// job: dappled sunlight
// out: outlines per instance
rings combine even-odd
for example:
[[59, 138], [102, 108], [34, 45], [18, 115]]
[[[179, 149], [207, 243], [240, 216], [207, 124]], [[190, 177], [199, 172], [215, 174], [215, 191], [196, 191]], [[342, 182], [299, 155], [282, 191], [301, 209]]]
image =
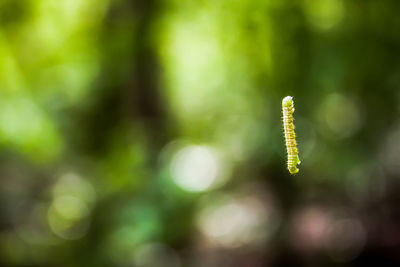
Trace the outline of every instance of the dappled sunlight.
[[43, 161], [52, 160], [60, 154], [63, 147], [63, 143], [60, 135], [52, 121], [38, 105], [29, 98], [19, 97], [8, 97], [5, 99], [0, 99], [0, 118], [2, 122], [0, 125], [0, 142], [7, 143], [20, 149], [22, 153], [26, 154], [37, 161]]
[[180, 187], [185, 190], [195, 192], [204, 191], [221, 182], [225, 177], [227, 171], [221, 157], [218, 154], [217, 150], [211, 147], [203, 146], [199, 146], [192, 145], [183, 148], [176, 153], [172, 159], [170, 169], [173, 181]]
[[308, 0], [304, 2], [304, 7], [307, 18], [310, 22], [316, 29], [324, 31], [325, 30], [329, 30], [341, 22], [345, 14], [345, 1], [341, 0]]
[[[202, 233], [212, 245], [228, 248], [236, 248], [244, 246], [256, 246], [265, 243], [275, 231], [279, 225], [280, 217], [276, 206], [272, 199], [256, 194], [253, 196], [244, 194], [233, 195], [231, 196], [223, 194], [209, 197], [205, 201], [205, 205], [200, 211], [197, 223], [199, 228]], [[269, 200], [269, 202], [263, 202], [263, 200]]]
[[95, 192], [91, 184], [74, 173], [65, 173], [53, 187], [53, 200], [47, 212], [48, 222], [51, 229], [56, 235], [64, 239], [70, 240], [82, 238], [88, 231], [90, 224], [90, 211], [94, 201], [95, 201]]
[[327, 127], [324, 129], [327, 129], [331, 135], [337, 138], [345, 138], [350, 136], [356, 133], [363, 125], [364, 121], [363, 114], [360, 108], [355, 101], [350, 98], [343, 95], [337, 94], [332, 94], [327, 97], [325, 102], [321, 103], [321, 110], [320, 114], [321, 118], [324, 122]]
[[62, 196], [55, 199], [48, 212], [48, 221], [51, 228], [54, 233], [60, 237], [67, 240], [72, 239], [78, 239], [84, 236], [88, 230], [89, 224], [89, 220], [88, 218], [89, 212], [88, 208], [84, 202], [78, 198], [70, 196]]

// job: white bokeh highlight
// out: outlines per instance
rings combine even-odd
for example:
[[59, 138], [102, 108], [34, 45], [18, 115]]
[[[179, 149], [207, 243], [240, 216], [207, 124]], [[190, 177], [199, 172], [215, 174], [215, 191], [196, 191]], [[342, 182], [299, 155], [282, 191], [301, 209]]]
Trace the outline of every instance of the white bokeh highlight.
[[224, 177], [224, 165], [220, 157], [214, 148], [207, 146], [189, 145], [179, 150], [172, 159], [170, 166], [170, 170], [173, 181], [181, 188], [187, 191], [194, 192], [200, 192], [209, 189], [215, 185]]

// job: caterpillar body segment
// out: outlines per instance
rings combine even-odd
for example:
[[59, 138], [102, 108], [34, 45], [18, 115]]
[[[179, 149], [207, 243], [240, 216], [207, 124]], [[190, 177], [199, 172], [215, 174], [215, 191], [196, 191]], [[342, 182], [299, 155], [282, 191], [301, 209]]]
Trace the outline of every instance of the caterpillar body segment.
[[298, 154], [296, 139], [293, 115], [294, 111], [294, 104], [292, 96], [286, 96], [282, 101], [283, 122], [285, 139], [287, 152], [287, 167], [290, 173], [293, 174], [300, 172], [296, 165], [301, 164]]

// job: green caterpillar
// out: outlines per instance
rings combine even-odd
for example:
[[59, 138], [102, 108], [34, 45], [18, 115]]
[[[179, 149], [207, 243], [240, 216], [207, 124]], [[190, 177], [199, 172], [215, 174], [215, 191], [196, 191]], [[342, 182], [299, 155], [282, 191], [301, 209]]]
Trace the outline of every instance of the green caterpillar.
[[293, 116], [294, 110], [294, 104], [292, 96], [288, 96], [283, 98], [282, 102], [283, 122], [285, 139], [287, 152], [287, 167], [290, 173], [294, 174], [299, 172], [297, 165], [301, 163], [299, 158], [296, 140], [296, 136], [294, 130], [295, 126], [294, 125], [294, 120]]

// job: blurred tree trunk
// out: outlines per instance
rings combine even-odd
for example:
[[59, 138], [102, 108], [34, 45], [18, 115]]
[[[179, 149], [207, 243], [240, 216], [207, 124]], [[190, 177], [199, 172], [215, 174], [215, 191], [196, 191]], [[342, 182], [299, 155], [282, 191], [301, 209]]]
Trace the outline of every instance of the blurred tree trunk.
[[140, 118], [143, 122], [152, 144], [156, 150], [164, 143], [166, 128], [164, 124], [166, 117], [167, 110], [164, 105], [165, 103], [160, 90], [160, 64], [157, 51], [157, 46], [154, 42], [154, 37], [157, 33], [153, 31], [153, 24], [156, 20], [161, 9], [161, 2], [158, 0], [138, 0], [133, 2], [134, 13], [139, 17], [137, 29], [135, 33], [135, 39], [134, 66], [131, 77], [133, 81], [134, 90], [128, 90], [128, 100], [133, 108], [133, 113]]
[[[159, 85], [160, 77], [160, 66], [157, 51], [157, 47], [152, 38], [156, 34], [152, 29], [160, 10], [160, 4], [158, 0], [140, 0], [119, 2], [111, 6], [104, 22], [104, 31], [101, 38], [103, 59], [102, 72], [95, 87], [99, 87], [91, 103], [86, 105], [80, 114], [75, 115], [75, 123], [80, 129], [77, 148], [84, 148], [85, 152], [101, 157], [107, 150], [107, 144], [112, 135], [121, 124], [128, 121], [134, 124], [140, 131], [144, 131], [148, 141], [150, 154], [157, 153], [166, 140], [166, 130], [165, 123], [167, 111], [164, 107], [165, 102], [162, 97]], [[120, 26], [128, 27], [124, 32], [127, 36], [121, 38]], [[126, 43], [121, 44], [126, 38]]]

